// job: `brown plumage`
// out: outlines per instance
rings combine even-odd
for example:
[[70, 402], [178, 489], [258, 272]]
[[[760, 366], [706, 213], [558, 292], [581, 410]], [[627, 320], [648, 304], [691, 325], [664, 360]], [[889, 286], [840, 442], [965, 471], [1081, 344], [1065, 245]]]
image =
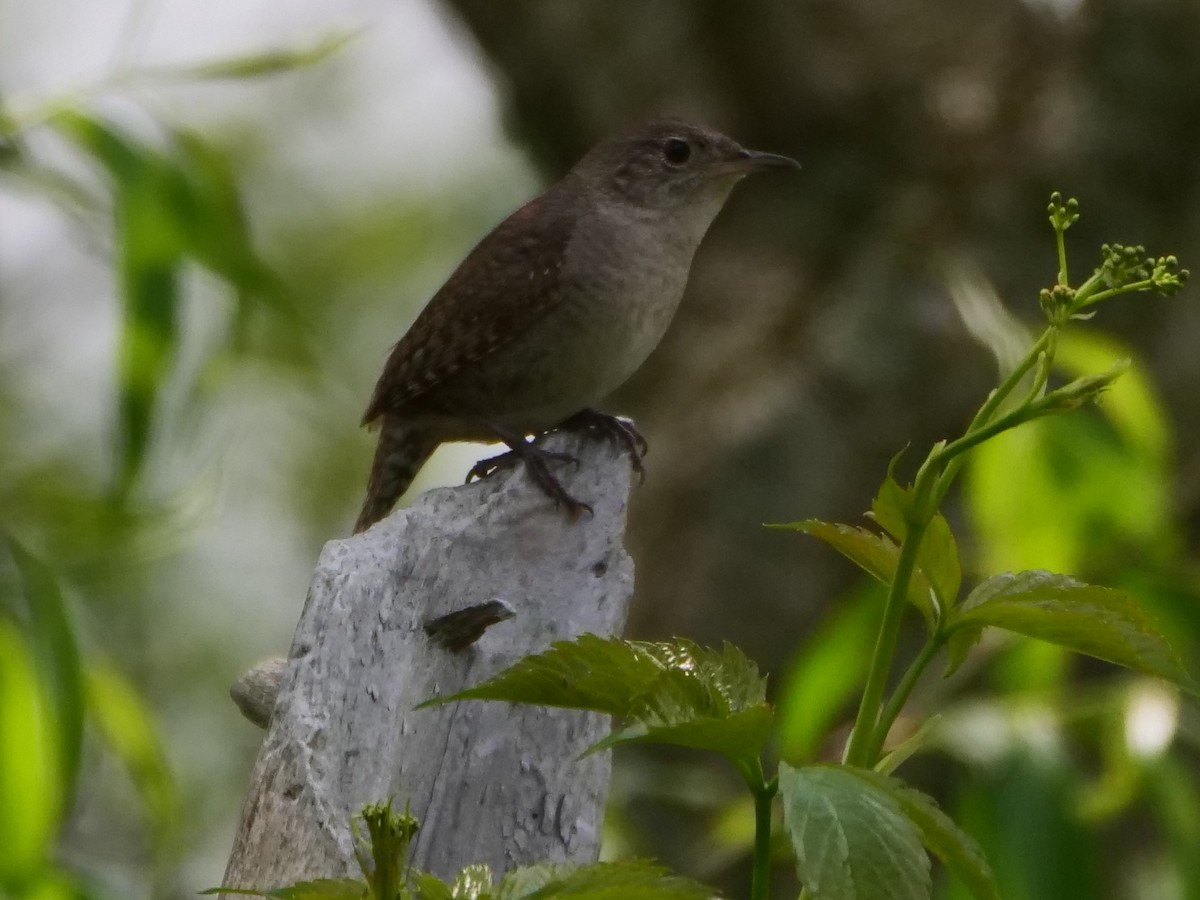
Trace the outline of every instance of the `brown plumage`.
[[545, 453], [525, 439], [566, 422], [593, 428], [621, 441], [638, 465], [640, 434], [591, 409], [635, 371], [661, 338], [681, 298], [695, 249], [735, 183], [751, 170], [796, 165], [786, 158], [749, 151], [717, 132], [667, 119], [631, 129], [596, 145], [562, 180], [506, 218], [472, 250], [391, 351], [362, 422], [380, 427], [380, 436], [356, 533], [384, 517], [437, 446], [446, 441], [504, 441], [547, 495], [574, 512], [587, 506], [566, 494], [548, 468]]

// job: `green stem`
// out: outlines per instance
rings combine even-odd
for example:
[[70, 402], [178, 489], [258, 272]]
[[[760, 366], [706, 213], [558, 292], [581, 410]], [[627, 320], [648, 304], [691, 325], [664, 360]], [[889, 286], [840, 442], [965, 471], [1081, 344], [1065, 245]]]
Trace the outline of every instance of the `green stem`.
[[997, 389], [993, 391], [977, 413], [967, 430], [968, 434], [972, 431], [986, 424], [1029, 371], [1037, 362], [1043, 351], [1047, 350], [1056, 338], [1057, 326], [1051, 325], [1041, 335], [1022, 359]]
[[1055, 229], [1059, 263], [1058, 284], [1064, 286], [1068, 286], [1069, 282], [1065, 244], [1065, 229], [1057, 227]]
[[760, 760], [756, 760], [754, 765], [744, 776], [753, 793], [755, 805], [755, 836], [754, 840], [751, 894], [751, 900], [768, 900], [769, 894], [771, 836], [772, 824], [772, 807], [773, 799], [778, 789], [777, 778], [766, 783]]
[[1082, 300], [1077, 293], [1075, 308], [1080, 309], [1121, 294], [1154, 289], [1154, 283], [1152, 279], [1145, 279], [1116, 288], [1112, 288], [1090, 295], [1083, 295]]
[[[883, 619], [874, 650], [868, 676], [850, 739], [845, 752], [845, 763], [870, 769], [874, 762], [870, 754], [883, 696], [897, 645], [908, 586], [915, 567], [920, 544], [929, 518], [922, 517], [922, 521], [909, 523], [907, 532], [901, 546], [896, 568], [887, 596]], [[919, 504], [921, 492], [918, 488], [917, 495]], [[923, 480], [919, 473], [918, 484]]]
[[906, 703], [911, 693], [924, 671], [944, 644], [945, 639], [940, 633], [931, 637], [904, 673], [891, 697], [881, 713], [875, 732], [875, 738], [870, 749], [870, 756], [876, 759], [880, 756], [887, 736]]
[[[1059, 327], [1051, 324], [1040, 336], [1023, 358], [981, 407], [973, 419], [964, 436], [950, 446], [955, 444], [987, 426], [1001, 405], [1018, 385], [1033, 366], [1037, 364], [1044, 352], [1048, 357], [1039, 370], [1039, 377], [1044, 385], [1044, 376], [1048, 375], [1057, 341]], [[964, 463], [960, 453], [982, 441], [976, 441], [968, 446], [962, 447], [947, 457], [944, 449], [938, 460], [946, 465], [938, 477], [932, 493], [933, 508], [939, 508]], [[993, 431], [981, 440], [995, 435], [1000, 431]]]

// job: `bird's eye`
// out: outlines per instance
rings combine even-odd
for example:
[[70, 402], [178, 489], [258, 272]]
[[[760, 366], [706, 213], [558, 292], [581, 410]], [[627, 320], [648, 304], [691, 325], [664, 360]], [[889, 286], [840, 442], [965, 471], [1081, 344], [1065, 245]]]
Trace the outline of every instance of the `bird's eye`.
[[669, 138], [664, 142], [663, 149], [663, 157], [670, 165], [681, 165], [687, 161], [690, 157], [692, 148], [686, 140], [679, 138]]

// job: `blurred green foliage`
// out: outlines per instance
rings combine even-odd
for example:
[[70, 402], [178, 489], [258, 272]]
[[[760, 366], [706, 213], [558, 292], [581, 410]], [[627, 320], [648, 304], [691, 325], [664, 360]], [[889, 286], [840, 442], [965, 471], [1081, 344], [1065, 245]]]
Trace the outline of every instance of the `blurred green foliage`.
[[[162, 734], [192, 693], [216, 694], [227, 665], [194, 617], [170, 624], [187, 635], [168, 650], [155, 641], [150, 612], [170, 592], [195, 600], [196, 570], [170, 570], [171, 555], [206, 521], [200, 511], [217, 476], [192, 470], [182, 483], [155, 484], [155, 463], [201, 440], [216, 389], [236, 396], [246, 370], [282, 365], [325, 403], [292, 409], [306, 424], [307, 454], [284, 462], [273, 485], [309, 546], [337, 531], [359, 486], [355, 455], [366, 453], [348, 414], [345, 428], [328, 427], [324, 412], [360, 401], [339, 379], [312, 375], [353, 365], [365, 332], [400, 327], [402, 314], [349, 316], [337, 301], [393, 291], [399, 273], [430, 265], [447, 233], [460, 238], [496, 218], [512, 198], [473, 185], [435, 203], [380, 192], [349, 217], [310, 212], [314, 221], [289, 223], [274, 240], [288, 270], [276, 272], [252, 240], [234, 170], [256, 152], [246, 135], [201, 135], [152, 112], [150, 133], [87, 103], [50, 104], [27, 122], [0, 105], [0, 184], [46, 199], [108, 249], [121, 309], [108, 448], [72, 447], [75, 456], [48, 455], [0, 378], [0, 438], [23, 463], [0, 462], [0, 524], [11, 537], [0, 550], [0, 897], [180, 897], [196, 888], [181, 865], [213, 803], [212, 776], [176, 752], [172, 777]], [[1009, 897], [1200, 898], [1200, 729], [1195, 710], [1137, 678], [1116, 676], [1035, 641], [986, 641], [949, 683], [927, 678], [914, 696], [917, 707], [947, 706], [928, 742], [939, 754], [919, 775], [987, 849]], [[971, 536], [963, 555], [975, 573], [1042, 565], [1123, 588], [1152, 611], [1194, 671], [1200, 655], [1200, 584], [1181, 501], [1173, 432], [1144, 367], [1136, 364], [1094, 410], [1032, 424], [979, 449], [967, 467], [963, 505], [951, 515]], [[1115, 4], [1090, 45], [1101, 89], [1079, 120], [1123, 122], [1150, 137], [1135, 143], [1128, 132], [1098, 134], [1102, 203], [1141, 217], [1142, 231], [1170, 235], [1193, 219], [1191, 194], [1176, 182], [1174, 153], [1190, 147], [1195, 117], [1177, 115], [1167, 136], [1147, 97], [1184, 105], [1200, 80], [1188, 79], [1181, 91], [1160, 42], [1179, 43], [1194, 72], [1194, 47], [1184, 7], [1151, 8], [1156, 44], [1132, 20], [1138, 5]], [[823, 257], [883, 258], [874, 230], [911, 230], [905, 216], [929, 203], [940, 226], [954, 231], [973, 215], [1001, 238], [982, 252], [1035, 258], [998, 220], [997, 189], [969, 167], [931, 204], [926, 183], [883, 183], [884, 149], [834, 92], [838, 145], [809, 167], [837, 175], [814, 185], [814, 241]], [[753, 806], [700, 763], [624, 757], [609, 822], [626, 853], [689, 857], [688, 871], [710, 880], [746, 864], [753, 835]], [[871, 584], [852, 591], [808, 639], [775, 637], [800, 644], [775, 688], [782, 758], [810, 758], [842, 743], [852, 688], [862, 677], [883, 595]], [[342, 41], [337, 36], [309, 47], [144, 74], [160, 82], [273, 74], [322, 59]], [[219, 284], [221, 330], [196, 371], [184, 366], [190, 284], [199, 269]], [[1058, 359], [1069, 376], [1136, 353], [1095, 333], [1063, 342]], [[249, 759], [255, 735], [237, 733], [228, 754], [208, 719], [176, 732], [201, 755]], [[903, 104], [865, 92], [883, 131], [906, 135], [888, 119], [926, 101], [909, 75], [897, 81]], [[25, 133], [33, 127], [69, 145], [76, 165], [62, 167]], [[112, 860], [78, 834], [90, 814], [112, 832]], [[806, 105], [797, 128], [821, 135]], [[925, 164], [931, 157], [916, 143], [902, 149]], [[933, 133], [957, 163], [959, 145]], [[1023, 129], [1001, 119], [1000, 132], [1019, 138]], [[958, 202], [977, 187], [980, 207]], [[20, 287], [6, 283], [4, 301], [20, 297]], [[813, 276], [846, 288], [825, 269]], [[839, 198], [847, 182], [863, 193]], [[585, 92], [560, 91], [573, 105]], [[867, 194], [890, 210], [878, 215]]]

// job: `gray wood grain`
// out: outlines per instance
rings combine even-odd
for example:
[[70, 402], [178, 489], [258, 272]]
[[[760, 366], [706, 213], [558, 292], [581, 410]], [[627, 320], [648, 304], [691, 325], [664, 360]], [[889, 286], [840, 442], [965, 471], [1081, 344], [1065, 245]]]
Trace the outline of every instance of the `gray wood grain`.
[[[595, 860], [610, 768], [607, 752], [579, 760], [580, 752], [607, 732], [607, 717], [564, 710], [471, 701], [416, 711], [418, 702], [478, 683], [524, 656], [583, 632], [620, 633], [633, 589], [633, 566], [622, 544], [630, 479], [628, 459], [608, 444], [572, 435], [553, 435], [546, 446], [577, 455], [581, 464], [558, 470], [568, 492], [593, 506], [596, 514], [572, 521], [541, 494], [518, 467], [469, 486], [431, 491], [360, 536], [328, 543], [321, 554], [282, 679], [279, 696], [253, 772], [224, 883], [230, 886], [275, 887], [305, 879], [356, 874], [348, 822], [364, 804], [393, 798], [422, 821], [412, 854], [415, 866], [447, 878], [468, 863], [487, 863], [497, 872], [541, 860]], [[455, 653], [430, 640], [422, 626], [429, 620], [495, 598], [511, 604], [516, 616], [492, 626], [471, 647]]]

